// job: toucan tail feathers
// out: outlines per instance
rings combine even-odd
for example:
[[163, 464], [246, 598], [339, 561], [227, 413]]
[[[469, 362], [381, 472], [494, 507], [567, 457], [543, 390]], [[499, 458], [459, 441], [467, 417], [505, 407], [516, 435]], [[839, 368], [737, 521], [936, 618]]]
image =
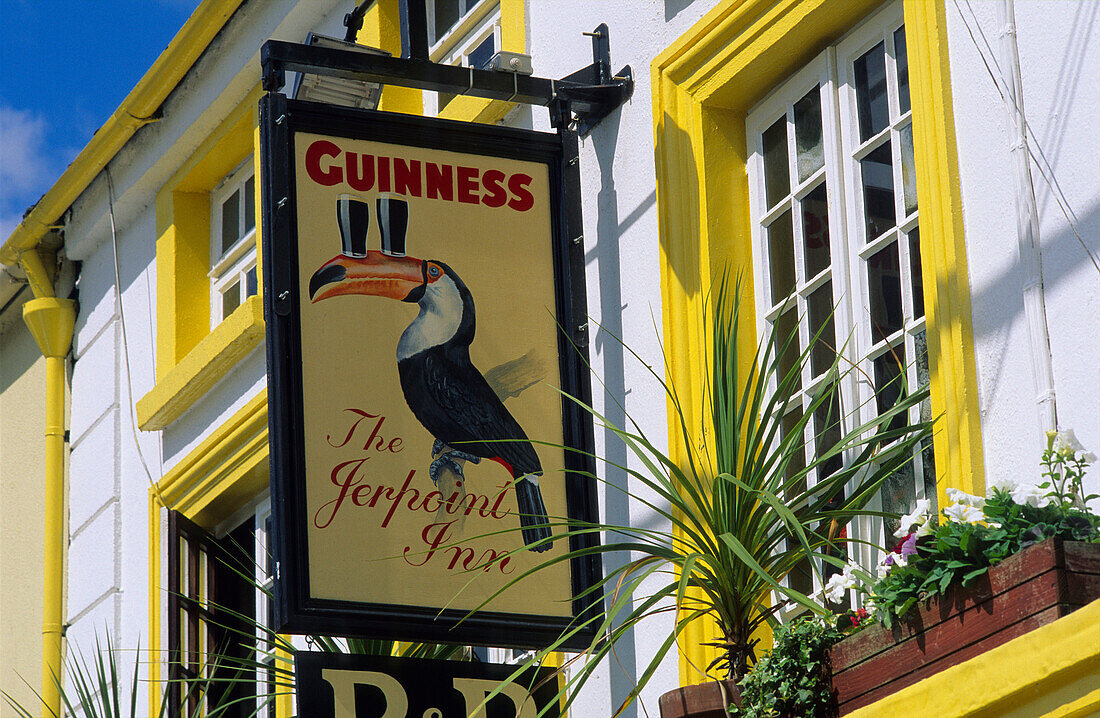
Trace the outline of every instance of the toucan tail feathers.
[[516, 483], [516, 491], [520, 521], [524, 543], [533, 551], [542, 552], [551, 548], [551, 542], [544, 539], [549, 539], [552, 533], [543, 499], [537, 481], [537, 477], [532, 475], [535, 481], [530, 480], [525, 476]]

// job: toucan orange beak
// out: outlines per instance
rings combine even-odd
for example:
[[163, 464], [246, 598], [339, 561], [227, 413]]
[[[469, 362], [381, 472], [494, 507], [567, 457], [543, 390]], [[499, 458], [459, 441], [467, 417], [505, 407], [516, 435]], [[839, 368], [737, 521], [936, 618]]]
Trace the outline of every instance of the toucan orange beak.
[[425, 283], [422, 260], [410, 257], [400, 257], [390, 256], [376, 250], [369, 250], [366, 257], [352, 257], [340, 255], [321, 266], [312, 276], [309, 283], [309, 295], [313, 302], [340, 295], [353, 294], [371, 295], [406, 301], [413, 292]]

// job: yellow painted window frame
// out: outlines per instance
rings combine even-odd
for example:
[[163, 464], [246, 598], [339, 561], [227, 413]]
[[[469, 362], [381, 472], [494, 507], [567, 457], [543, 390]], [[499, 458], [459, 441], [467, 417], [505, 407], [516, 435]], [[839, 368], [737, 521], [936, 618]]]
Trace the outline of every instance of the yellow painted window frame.
[[[156, 244], [157, 290], [157, 383], [135, 406], [140, 429], [162, 430], [189, 408], [242, 359], [263, 342], [264, 333], [261, 293], [248, 298], [227, 319], [210, 329], [210, 194], [222, 179], [251, 155], [258, 187], [260, 180], [259, 132], [257, 106], [262, 90], [258, 84], [200, 145], [156, 194], [157, 239]], [[259, 206], [257, 202], [256, 221], [257, 272], [262, 273], [260, 246], [262, 232]]]
[[[467, 96], [457, 96], [437, 115], [442, 118], [491, 124], [499, 122], [515, 107], [517, 103]], [[501, 51], [527, 53], [526, 22], [526, 7], [525, 0], [500, 0], [501, 30]]]
[[[712, 279], [727, 267], [748, 269], [752, 266], [745, 124], [747, 111], [775, 87], [884, 3], [880, 0], [730, 0], [713, 9], [656, 58], [651, 65], [664, 329], [667, 378], [685, 401], [688, 427], [701, 427], [708, 336], [700, 322], [682, 321], [686, 317], [699, 317]], [[909, 61], [918, 191], [921, 201], [921, 233], [933, 414], [940, 417], [934, 443], [941, 506], [948, 486], [983, 495], [984, 479], [978, 393], [950, 81], [944, 0], [903, 0]], [[703, 645], [718, 638], [715, 624], [698, 622], [683, 633], [679, 676], [685, 684], [703, 679], [694, 666], [707, 666], [716, 656], [716, 649]], [[687, 451], [678, 430], [669, 433], [670, 453], [675, 460], [687, 460]], [[739, 339], [750, 358], [756, 335], [750, 321]], [[743, 272], [743, 301], [753, 302], [752, 271]], [[679, 423], [669, 405], [670, 426]]]
[[[269, 484], [269, 456], [267, 394], [264, 390], [252, 398], [181, 460], [149, 489], [148, 506], [149, 581], [148, 588], [150, 645], [155, 654], [149, 664], [150, 686], [157, 686], [163, 677], [165, 662], [162, 625], [165, 597], [163, 540], [167, 525], [167, 509], [175, 510], [205, 529], [212, 530], [265, 490]], [[280, 695], [276, 702], [277, 716], [284, 717], [291, 715], [290, 695]], [[160, 691], [151, 688], [149, 697], [151, 716], [159, 710]]]

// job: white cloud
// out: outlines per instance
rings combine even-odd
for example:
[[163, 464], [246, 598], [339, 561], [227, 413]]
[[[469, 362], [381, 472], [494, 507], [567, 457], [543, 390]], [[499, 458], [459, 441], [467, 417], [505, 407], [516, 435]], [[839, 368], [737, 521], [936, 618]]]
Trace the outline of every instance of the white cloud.
[[0, 105], [0, 242], [5, 241], [20, 221], [25, 210], [39, 200], [58, 178], [77, 152], [77, 148], [52, 146], [48, 136], [50, 121], [47, 115], [15, 108], [8, 105]]
[[46, 121], [32, 113], [0, 105], [0, 147], [4, 148], [0, 162], [0, 197], [7, 203], [13, 194], [23, 194], [41, 185], [48, 177], [50, 163], [45, 146]]

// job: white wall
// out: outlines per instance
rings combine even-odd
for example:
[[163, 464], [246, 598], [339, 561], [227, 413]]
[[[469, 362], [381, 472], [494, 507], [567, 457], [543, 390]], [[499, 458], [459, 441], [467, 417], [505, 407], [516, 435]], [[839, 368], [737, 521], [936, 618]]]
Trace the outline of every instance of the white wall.
[[[588, 309], [591, 316], [589, 353], [601, 382], [593, 381], [594, 402], [611, 422], [624, 427], [632, 419], [658, 448], [667, 446], [666, 396], [659, 382], [619, 343], [620, 339], [648, 362], [659, 377], [664, 375], [661, 341], [662, 312], [650, 65], [653, 59], [717, 3], [712, 0], [611, 0], [595, 3], [578, 0], [529, 0], [528, 34], [534, 72], [537, 76], [555, 78], [568, 75], [592, 62], [591, 38], [582, 35], [604, 22], [609, 26], [612, 70], [631, 65], [636, 85], [631, 101], [611, 114], [582, 141], [580, 155]], [[633, 677], [645, 669], [652, 655], [671, 628], [671, 617], [662, 617], [618, 643], [615, 656], [606, 661], [575, 710], [575, 715], [611, 715], [633, 686]], [[644, 495], [637, 481], [626, 482], [625, 472], [599, 466], [599, 472], [610, 486], [599, 488], [601, 508], [609, 522], [656, 527], [662, 521], [635, 502], [629, 505], [621, 487]], [[658, 695], [679, 685], [677, 652], [672, 651], [643, 694], [644, 711], [636, 704], [622, 714], [628, 718], [656, 714]], [[609, 431], [596, 430], [597, 453], [619, 464], [641, 469]], [[536, 129], [548, 129], [546, 109], [531, 108]]]
[[[1076, 217], [1076, 234], [1058, 204], [1053, 187], [1035, 163], [1031, 164], [1039, 216], [1047, 314], [1059, 425], [1074, 428], [1083, 445], [1097, 453], [1100, 449], [1100, 271], [1091, 263], [1085, 248], [1100, 262], [1100, 133], [1096, 122], [1100, 101], [1100, 4], [1093, 2], [1053, 2], [1018, 0], [1015, 5], [1024, 107], [1037, 144], [1052, 166], [1053, 176]], [[1013, 169], [1010, 153], [1013, 134], [1011, 122], [978, 51], [981, 46], [994, 71], [1008, 72], [999, 50], [998, 2], [947, 2], [952, 87], [971, 290], [985, 462], [987, 480], [1005, 475], [1034, 482], [1039, 477], [1038, 457], [1046, 442], [1040, 428], [1022, 299], [1023, 281], [1018, 258]], [[1094, 467], [1088, 480], [1093, 492], [1100, 491], [1100, 469]], [[984, 48], [983, 34], [993, 53]]]
[[[83, 261], [79, 282], [79, 306], [73, 349], [68, 568], [67, 635], [69, 648], [90, 656], [99, 638], [109, 634], [114, 645], [125, 649], [149, 648], [148, 490], [170, 465], [217, 426], [217, 422], [181, 420], [172, 441], [162, 442], [161, 434], [136, 431], [132, 406], [155, 385], [156, 247], [155, 195], [158, 190], [221, 120], [259, 82], [258, 48], [267, 37], [302, 40], [311, 28], [335, 34], [346, 9], [337, 1], [304, 3], [282, 2], [246, 2], [186, 79], [163, 104], [164, 119], [142, 129], [109, 165], [113, 187], [113, 231], [104, 172], [76, 201], [66, 227], [66, 248], [71, 258]], [[193, 410], [200, 417], [227, 416], [263, 384], [263, 350], [259, 349], [229, 376], [244, 376], [244, 381], [228, 380]], [[146, 704], [144, 681], [139, 686], [139, 714]], [[134, 654], [125, 653], [124, 667]]]

